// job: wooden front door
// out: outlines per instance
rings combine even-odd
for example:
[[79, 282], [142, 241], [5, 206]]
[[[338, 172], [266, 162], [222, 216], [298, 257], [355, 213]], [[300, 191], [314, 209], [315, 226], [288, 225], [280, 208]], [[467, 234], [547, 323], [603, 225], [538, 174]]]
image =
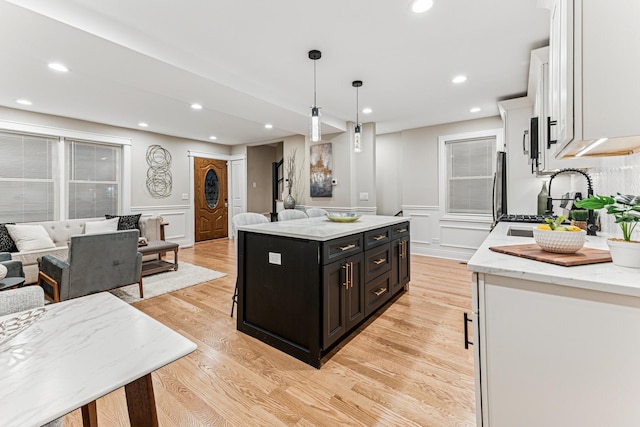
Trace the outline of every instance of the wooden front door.
[[228, 211], [227, 178], [227, 166], [226, 161], [201, 158], [194, 158], [195, 224], [195, 242], [220, 238], [228, 236]]

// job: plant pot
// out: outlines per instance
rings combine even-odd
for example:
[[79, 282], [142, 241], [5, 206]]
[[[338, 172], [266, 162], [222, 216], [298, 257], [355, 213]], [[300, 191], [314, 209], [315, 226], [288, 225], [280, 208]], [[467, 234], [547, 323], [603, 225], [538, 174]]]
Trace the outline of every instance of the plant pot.
[[618, 266], [636, 268], [640, 268], [640, 242], [634, 241], [626, 241], [619, 239], [607, 239], [613, 263]]
[[294, 209], [296, 204], [296, 202], [294, 198], [293, 198], [291, 194], [289, 194], [284, 198], [283, 203], [285, 209]]

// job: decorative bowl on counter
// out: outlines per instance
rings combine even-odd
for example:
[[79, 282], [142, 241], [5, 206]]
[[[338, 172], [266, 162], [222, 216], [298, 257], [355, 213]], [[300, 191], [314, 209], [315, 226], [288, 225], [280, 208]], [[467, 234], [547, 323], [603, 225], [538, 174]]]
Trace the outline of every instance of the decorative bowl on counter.
[[533, 228], [533, 236], [537, 244], [544, 250], [548, 252], [559, 253], [574, 253], [583, 247], [585, 241], [586, 231], [582, 230], [578, 231], [558, 231]]
[[327, 214], [328, 220], [335, 222], [340, 222], [344, 223], [353, 222], [357, 221], [361, 216], [361, 214], [351, 212], [347, 213], [331, 212]]

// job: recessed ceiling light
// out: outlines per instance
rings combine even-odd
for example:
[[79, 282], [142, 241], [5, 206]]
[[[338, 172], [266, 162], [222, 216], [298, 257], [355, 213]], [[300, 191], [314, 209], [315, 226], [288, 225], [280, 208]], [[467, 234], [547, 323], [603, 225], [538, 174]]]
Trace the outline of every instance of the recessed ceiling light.
[[469, 110], [472, 113], [476, 113], [481, 111], [481, 108], [477, 107], [474, 107]]
[[217, 137], [212, 135], [212, 136], [209, 137], [210, 140], [217, 140]]
[[432, 8], [433, 4], [433, 0], [415, 0], [411, 2], [411, 10], [415, 13], [423, 13], [427, 11]]
[[144, 128], [148, 127], [148, 124], [146, 122], [140, 122], [139, 121], [138, 126], [142, 127], [146, 127]]
[[57, 71], [64, 72], [68, 72], [69, 70], [66, 66], [60, 63], [49, 63], [48, 66], [50, 68]]
[[197, 103], [193, 103], [192, 105], [191, 103], [191, 108], [195, 110], [200, 110], [204, 107], [202, 105]]
[[32, 105], [32, 102], [26, 99], [17, 99], [16, 102], [23, 105]]
[[367, 114], [368, 114], [372, 113], [372, 109], [367, 107], [368, 108], [364, 108], [362, 111], [362, 113]]
[[272, 129], [273, 127], [273, 125], [268, 123], [266, 125], [265, 123], [265, 128], [268, 129]]
[[467, 77], [463, 75], [457, 75], [459, 76], [455, 76], [452, 80], [452, 82], [457, 84], [465, 82], [467, 79]]

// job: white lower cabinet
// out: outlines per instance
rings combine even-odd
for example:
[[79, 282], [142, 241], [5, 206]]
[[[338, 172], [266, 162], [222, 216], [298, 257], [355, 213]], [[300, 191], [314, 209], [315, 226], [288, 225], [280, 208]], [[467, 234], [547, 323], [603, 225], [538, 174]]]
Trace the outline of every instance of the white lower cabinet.
[[540, 426], [621, 427], [640, 425], [640, 298], [481, 273], [475, 273], [474, 278], [474, 338], [476, 362], [476, 383], [479, 425], [486, 427]]

